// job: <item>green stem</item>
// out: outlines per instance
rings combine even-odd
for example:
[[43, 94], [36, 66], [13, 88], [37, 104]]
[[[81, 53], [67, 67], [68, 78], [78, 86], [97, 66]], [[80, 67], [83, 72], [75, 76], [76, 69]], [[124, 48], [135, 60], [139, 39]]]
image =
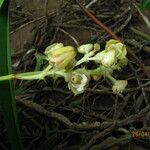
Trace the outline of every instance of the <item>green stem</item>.
[[106, 77], [114, 84], [117, 80], [110, 75], [108, 74]]
[[37, 54], [36, 57], [36, 64], [35, 71], [40, 71], [42, 65], [45, 59], [46, 60], [47, 60], [47, 56], [41, 55], [42, 54]]
[[53, 69], [48, 71], [47, 68], [43, 71], [29, 72], [26, 73], [14, 74], [3, 76], [0, 77], [0, 81], [11, 80], [15, 79], [24, 80], [43, 80], [46, 76], [57, 75], [64, 77], [66, 76], [66, 74], [62, 69], [61, 71], [57, 70], [53, 70]]
[[89, 70], [88, 69], [88, 73], [93, 76], [94, 75], [99, 76], [104, 75], [102, 76], [107, 76], [108, 74], [112, 74], [114, 68], [112, 68], [108, 67], [110, 68], [107, 67], [101, 66], [95, 69]]
[[92, 57], [88, 59], [90, 60], [88, 61], [95, 61], [99, 59], [96, 57]]
[[89, 58], [94, 55], [95, 51], [94, 50], [84, 55], [84, 57], [79, 60], [76, 64], [75, 66], [77, 66], [85, 62], [87, 62], [91, 59]]
[[44, 78], [43, 74], [42, 76], [42, 71], [35, 71], [37, 72], [32, 72], [22, 73], [14, 75], [14, 79], [27, 80], [43, 80]]
[[12, 74], [10, 75], [2, 76], [0, 77], [0, 81], [11, 80], [13, 79], [14, 75]]
[[0, 77], [0, 81], [11, 80], [15, 79], [26, 80], [30, 80], [43, 79], [42, 74], [41, 76], [41, 71], [36, 71], [38, 72], [31, 72], [16, 74], [14, 74], [3, 76]]
[[102, 75], [103, 70], [102, 69], [100, 66], [99, 68], [91, 70], [88, 70], [88, 73], [92, 76], [97, 75], [95, 76]]

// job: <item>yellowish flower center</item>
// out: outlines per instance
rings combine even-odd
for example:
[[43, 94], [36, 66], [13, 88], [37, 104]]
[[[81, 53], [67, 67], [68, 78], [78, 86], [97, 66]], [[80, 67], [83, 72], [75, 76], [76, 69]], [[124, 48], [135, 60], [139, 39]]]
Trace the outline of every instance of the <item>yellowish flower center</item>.
[[82, 77], [78, 75], [75, 75], [71, 77], [71, 82], [74, 84], [80, 84], [82, 79]]

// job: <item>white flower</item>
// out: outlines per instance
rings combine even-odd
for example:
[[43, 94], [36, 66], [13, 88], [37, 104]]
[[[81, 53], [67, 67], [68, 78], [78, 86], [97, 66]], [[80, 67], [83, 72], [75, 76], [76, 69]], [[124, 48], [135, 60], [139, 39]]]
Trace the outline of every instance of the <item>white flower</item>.
[[[83, 74], [76, 73], [74, 77], [73, 75], [71, 79], [72, 85], [75, 89], [76, 87], [76, 89], [78, 92], [82, 92], [84, 90], [84, 86], [85, 86], [88, 80], [88, 78]], [[79, 82], [77, 78], [81, 78], [79, 80]]]
[[127, 65], [127, 59], [126, 57], [127, 53], [126, 46], [120, 42], [121, 41], [110, 39], [112, 40], [110, 40], [106, 43], [105, 50], [102, 51], [95, 55], [95, 57], [90, 60], [94, 60], [94, 61], [103, 65], [106, 67], [111, 67], [113, 65], [117, 65], [121, 67], [123, 67]]
[[93, 50], [93, 44], [85, 44], [78, 47], [78, 52], [82, 54], [86, 54]]
[[116, 80], [112, 88], [114, 94], [115, 93], [122, 93], [125, 89], [128, 83], [127, 80]]
[[67, 80], [68, 84], [68, 87], [75, 95], [83, 93], [87, 88], [89, 83], [89, 80], [90, 78], [85, 69], [77, 69], [76, 71], [72, 72]]

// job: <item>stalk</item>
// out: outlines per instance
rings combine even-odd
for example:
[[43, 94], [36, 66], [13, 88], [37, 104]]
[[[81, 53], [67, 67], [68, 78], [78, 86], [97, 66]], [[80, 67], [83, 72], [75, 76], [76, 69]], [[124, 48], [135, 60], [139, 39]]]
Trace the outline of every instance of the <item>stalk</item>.
[[15, 79], [26, 80], [30, 80], [43, 79], [42, 74], [41, 76], [41, 71], [37, 71], [39, 72], [31, 72], [16, 74], [12, 74], [4, 76], [0, 76], [0, 81], [12, 80]]

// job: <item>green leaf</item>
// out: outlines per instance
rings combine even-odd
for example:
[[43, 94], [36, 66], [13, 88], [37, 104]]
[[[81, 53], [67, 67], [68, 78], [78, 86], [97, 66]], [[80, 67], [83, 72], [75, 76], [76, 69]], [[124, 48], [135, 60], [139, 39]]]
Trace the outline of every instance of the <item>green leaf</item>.
[[[8, 135], [12, 150], [21, 150], [22, 148], [21, 140], [20, 135], [17, 119], [16, 110], [16, 106], [14, 97], [14, 93], [13, 86], [11, 81], [3, 81], [1, 82], [0, 83], [0, 103], [2, 108], [3, 116], [4, 114], [4, 119], [7, 130]], [[11, 74], [11, 51], [9, 45], [9, 22], [8, 18], [9, 18], [8, 12], [9, 8], [9, 0], [1, 0], [0, 3], [0, 7], [3, 3], [3, 7], [1, 7], [0, 8], [0, 52], [0, 76]]]
[[43, 55], [39, 54], [36, 54], [36, 62], [35, 71], [40, 71], [41, 69], [41, 67], [44, 62], [44, 59], [45, 61], [47, 57]]
[[144, 10], [149, 9], [150, 9], [150, 0], [141, 0], [140, 3], [140, 8]]
[[2, 7], [4, 0], [0, 0], [0, 9]]

